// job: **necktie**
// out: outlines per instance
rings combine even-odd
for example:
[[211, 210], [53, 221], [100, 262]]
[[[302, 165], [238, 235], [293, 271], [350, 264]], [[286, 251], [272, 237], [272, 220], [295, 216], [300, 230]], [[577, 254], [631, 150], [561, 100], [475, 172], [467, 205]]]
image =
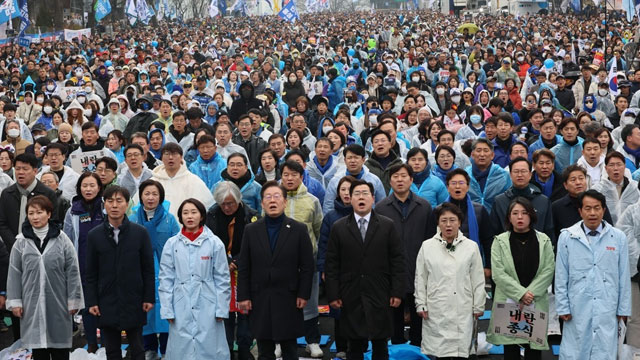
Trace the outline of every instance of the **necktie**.
[[362, 240], [364, 242], [366, 234], [366, 225], [367, 221], [365, 218], [361, 218], [360, 220], [359, 218], [359, 230], [361, 234]]
[[588, 235], [591, 236], [598, 236], [599, 232], [595, 230], [593, 230], [589, 232]]

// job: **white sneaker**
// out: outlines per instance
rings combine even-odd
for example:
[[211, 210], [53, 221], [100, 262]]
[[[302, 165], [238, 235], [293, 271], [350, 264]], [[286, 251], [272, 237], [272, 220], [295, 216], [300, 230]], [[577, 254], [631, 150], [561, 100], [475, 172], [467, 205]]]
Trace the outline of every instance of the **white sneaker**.
[[145, 352], [145, 360], [155, 360], [159, 359], [158, 353], [150, 350]]
[[306, 351], [309, 352], [311, 357], [314, 358], [322, 358], [324, 354], [323, 355], [323, 351], [320, 348], [319, 344], [315, 343], [311, 344], [308, 344], [306, 348]]
[[276, 344], [275, 351], [275, 356], [276, 358], [280, 358], [282, 355], [281, 347], [280, 344]]
[[336, 358], [343, 359], [347, 359], [346, 354], [345, 352], [339, 352], [336, 354]]

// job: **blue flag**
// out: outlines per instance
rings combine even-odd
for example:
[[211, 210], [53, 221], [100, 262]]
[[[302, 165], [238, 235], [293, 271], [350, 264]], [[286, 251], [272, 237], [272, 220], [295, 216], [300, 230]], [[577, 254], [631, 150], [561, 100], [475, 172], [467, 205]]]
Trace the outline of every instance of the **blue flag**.
[[111, 11], [111, 6], [109, 0], [98, 0], [95, 5], [94, 9], [95, 17], [96, 21], [98, 22], [108, 15]]
[[20, 12], [19, 7], [17, 0], [2, 0], [0, 4], [0, 23], [5, 23], [14, 18], [20, 16]]
[[299, 20], [299, 16], [296, 7], [294, 3], [294, 0], [290, 0], [286, 1], [286, 2], [283, 6], [282, 10], [278, 13], [278, 17], [279, 16], [284, 20], [290, 22], [295, 22], [295, 20]]
[[226, 0], [218, 0], [218, 8], [223, 17], [225, 15], [226, 15], [227, 8], [227, 4]]
[[26, 29], [30, 24], [28, 11], [28, 7], [27, 0], [21, 0], [20, 11], [20, 17], [21, 21], [20, 28], [20, 35], [21, 37], [24, 33]]
[[580, 13], [581, 11], [581, 1], [579, 0], [571, 0], [571, 2], [570, 4], [575, 13]]

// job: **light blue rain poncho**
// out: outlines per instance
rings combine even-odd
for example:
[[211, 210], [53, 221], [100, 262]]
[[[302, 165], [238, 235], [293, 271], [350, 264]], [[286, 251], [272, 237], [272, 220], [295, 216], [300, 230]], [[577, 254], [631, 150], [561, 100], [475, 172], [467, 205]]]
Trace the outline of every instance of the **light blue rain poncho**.
[[581, 221], [571, 227], [561, 232], [558, 243], [555, 278], [555, 291], [557, 314], [562, 315], [571, 314], [572, 320], [564, 322], [562, 341], [560, 349], [560, 359], [566, 360], [607, 359], [616, 359], [618, 343], [618, 321], [616, 316], [631, 316], [631, 288], [627, 237], [623, 232], [604, 222], [602, 233], [588, 240]]
[[158, 289], [159, 287], [159, 265], [164, 246], [169, 239], [179, 233], [180, 227], [176, 219], [169, 211], [169, 201], [164, 201], [162, 205], [158, 206], [155, 210], [154, 215], [149, 221], [142, 205], [138, 205], [133, 208], [134, 213], [129, 218], [130, 221], [143, 226], [147, 229], [151, 241], [154, 256], [156, 305], [152, 310], [147, 313], [147, 323], [143, 328], [143, 335], [165, 333], [169, 333], [169, 323], [165, 320], [161, 319], [161, 308]]
[[213, 191], [214, 187], [222, 180], [221, 175], [222, 171], [227, 168], [227, 163], [225, 159], [216, 152], [210, 160], [204, 160], [199, 154], [196, 160], [189, 166], [189, 170], [198, 177], [203, 180], [207, 187]]
[[482, 204], [487, 210], [490, 213], [496, 196], [504, 192], [512, 186], [512, 182], [508, 172], [496, 164], [492, 163], [489, 172], [484, 190], [482, 192], [480, 185], [473, 176], [472, 166], [465, 167], [465, 170], [469, 175], [471, 179], [469, 193], [471, 200]]
[[225, 333], [224, 322], [215, 318], [228, 318], [231, 294], [230, 276], [225, 248], [221, 240], [204, 225], [203, 231], [193, 242], [181, 233], [169, 239], [165, 245], [161, 258], [159, 278], [161, 283], [159, 289], [161, 308], [161, 318], [175, 320], [170, 326], [166, 357], [170, 359], [192, 359], [211, 360], [228, 359], [230, 355]]
[[570, 165], [575, 164], [582, 155], [582, 147], [583, 139], [579, 137], [577, 138], [578, 142], [574, 145], [569, 145], [561, 138], [555, 146], [550, 149], [555, 155], [555, 168], [558, 173], [562, 173], [563, 170]]

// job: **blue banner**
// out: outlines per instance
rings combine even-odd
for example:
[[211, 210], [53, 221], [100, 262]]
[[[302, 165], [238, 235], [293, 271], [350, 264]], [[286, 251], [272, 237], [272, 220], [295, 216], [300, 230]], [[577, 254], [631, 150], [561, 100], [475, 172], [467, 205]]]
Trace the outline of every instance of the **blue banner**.
[[95, 16], [96, 21], [98, 22], [108, 15], [111, 11], [111, 6], [109, 0], [98, 0], [96, 3], [94, 8]]
[[296, 7], [294, 3], [294, 0], [289, 0], [287, 1], [285, 0], [285, 4], [283, 4], [283, 8], [282, 9], [278, 14], [283, 20], [290, 22], [295, 22], [295, 20], [299, 20], [299, 16]]
[[218, 0], [218, 8], [223, 17], [224, 16], [226, 15], [227, 8], [227, 4], [226, 0]]
[[14, 18], [20, 16], [20, 12], [19, 7], [17, 0], [3, 0], [0, 4], [0, 23], [5, 23]]
[[26, 29], [30, 24], [29, 16], [28, 11], [28, 7], [27, 0], [21, 0], [20, 11], [20, 17], [21, 21], [20, 28], [20, 35], [23, 35]]
[[18, 45], [21, 46], [29, 48], [27, 47], [29, 47], [31, 43], [31, 39], [25, 37], [22, 37], [18, 38]]

